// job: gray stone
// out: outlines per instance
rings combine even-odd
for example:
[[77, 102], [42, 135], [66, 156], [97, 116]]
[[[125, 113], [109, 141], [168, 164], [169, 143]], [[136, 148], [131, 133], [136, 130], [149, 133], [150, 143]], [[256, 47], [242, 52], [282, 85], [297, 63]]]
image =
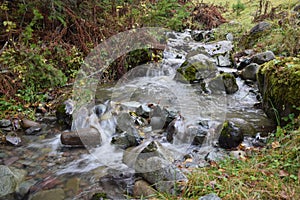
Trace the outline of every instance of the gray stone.
[[36, 180], [32, 179], [22, 182], [16, 190], [16, 191], [18, 194], [18, 195], [22, 196], [22, 197], [26, 195], [32, 186], [34, 186], [37, 182]]
[[146, 104], [143, 104], [139, 106], [136, 110], [136, 114], [140, 116], [145, 118], [149, 117], [149, 115], [151, 111], [150, 107]]
[[[163, 192], [167, 192], [172, 194], [176, 194], [175, 188], [176, 182], [186, 182], [187, 180], [186, 176], [173, 164], [166, 160], [162, 158], [155, 156], [149, 158], [142, 164], [145, 165], [146, 172], [141, 173], [141, 176], [148, 182], [155, 187], [158, 191]], [[158, 169], [156, 170], [151, 170], [153, 169]]]
[[199, 198], [198, 200], [223, 200], [215, 194], [213, 193], [206, 195]]
[[96, 128], [84, 128], [84, 129], [80, 129], [76, 131], [63, 132], [61, 135], [61, 143], [72, 147], [84, 147], [82, 146], [91, 147], [95, 147], [101, 144], [102, 140], [101, 135]]
[[208, 162], [217, 162], [224, 159], [227, 155], [223, 152], [218, 150], [214, 150], [210, 152], [205, 156], [205, 160]]
[[261, 32], [262, 32], [271, 28], [271, 24], [267, 22], [263, 21], [264, 22], [260, 22], [251, 29], [250, 32], [251, 35]]
[[271, 51], [267, 51], [265, 52], [259, 53], [252, 56], [251, 59], [253, 63], [256, 63], [260, 65], [264, 63], [272, 60], [275, 59], [275, 56], [273, 52]]
[[19, 184], [23, 181], [27, 173], [25, 170], [15, 169], [17, 168], [5, 166], [4, 165], [0, 165], [0, 175], [1, 179], [0, 184], [0, 197], [2, 197], [14, 192], [17, 188]]
[[111, 143], [123, 149], [128, 149], [126, 148], [131, 147], [139, 145], [141, 139], [138, 134], [136, 129], [136, 131], [132, 133], [124, 132], [120, 134], [116, 134], [116, 135], [112, 137]]
[[39, 126], [33, 126], [25, 130], [25, 134], [28, 135], [33, 135], [41, 131], [42, 128]]
[[150, 184], [143, 180], [139, 180], [135, 182], [133, 192], [133, 196], [136, 198], [144, 197], [145, 198], [155, 195], [158, 192], [155, 189], [150, 186]]
[[11, 121], [7, 119], [4, 119], [0, 120], [0, 126], [1, 128], [8, 127], [12, 125]]
[[218, 137], [219, 146], [226, 149], [230, 149], [235, 148], [243, 141], [244, 137], [243, 133], [240, 128], [237, 127], [233, 122], [225, 121], [223, 124], [219, 138]]
[[134, 119], [129, 113], [125, 112], [121, 113], [117, 116], [117, 126], [118, 132], [128, 131], [132, 129], [132, 127], [134, 127], [135, 120]]
[[128, 195], [132, 195], [133, 191], [134, 179], [134, 175], [133, 171], [128, 170], [124, 171], [125, 170], [121, 171], [114, 169], [109, 169], [107, 175], [101, 177], [99, 181], [99, 188], [101, 189], [102, 193], [106, 194], [106, 198], [109, 199], [126, 199], [125, 197], [126, 193]]
[[234, 75], [230, 73], [224, 73], [222, 74], [221, 75], [222, 79], [224, 84], [225, 90], [227, 94], [232, 94], [236, 92], [239, 88], [237, 84], [236, 79]]
[[232, 33], [228, 33], [227, 35], [226, 33], [226, 39], [229, 41], [233, 41], [234, 39], [234, 37]]
[[30, 195], [29, 200], [55, 200], [53, 199], [58, 200], [64, 200], [65, 198], [65, 193], [63, 189], [59, 188], [56, 189], [46, 190], [39, 191], [31, 196]]
[[256, 81], [256, 75], [258, 71], [260, 66], [259, 65], [255, 63], [252, 63], [248, 65], [242, 70], [240, 76], [241, 74], [241, 78], [246, 80], [247, 79], [251, 80]]

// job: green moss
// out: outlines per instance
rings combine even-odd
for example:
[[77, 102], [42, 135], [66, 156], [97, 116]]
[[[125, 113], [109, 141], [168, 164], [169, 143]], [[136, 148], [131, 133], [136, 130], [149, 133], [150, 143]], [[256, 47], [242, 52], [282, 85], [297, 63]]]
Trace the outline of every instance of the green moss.
[[293, 57], [286, 58], [278, 58], [267, 63], [261, 68], [261, 73], [267, 77], [268, 84], [270, 84], [269, 88], [265, 94], [266, 98], [271, 97], [274, 101], [274, 103], [287, 102], [293, 105], [300, 106], [300, 92], [299, 88], [300, 84], [300, 59]]
[[264, 109], [270, 117], [274, 119], [276, 117], [277, 122], [283, 117], [287, 116], [291, 113], [299, 114], [298, 110], [293, 106], [300, 107], [300, 92], [299, 88], [300, 84], [300, 58], [294, 57], [287, 57], [285, 58], [278, 58], [269, 62], [264, 64], [260, 69], [258, 73], [258, 81], [259, 85], [263, 98]]
[[180, 68], [177, 69], [177, 72], [181, 74], [185, 80], [186, 81], [191, 82], [206, 78], [207, 78], [207, 76], [211, 75], [211, 72], [215, 72], [216, 71], [216, 67], [212, 65], [207, 65], [206, 63], [198, 62], [191, 63], [188, 61], [187, 61], [183, 63]]
[[228, 126], [229, 128], [229, 122], [227, 121], [226, 120], [223, 124], [222, 128], [221, 135], [225, 137], [230, 137], [230, 133], [227, 131], [229, 131]]

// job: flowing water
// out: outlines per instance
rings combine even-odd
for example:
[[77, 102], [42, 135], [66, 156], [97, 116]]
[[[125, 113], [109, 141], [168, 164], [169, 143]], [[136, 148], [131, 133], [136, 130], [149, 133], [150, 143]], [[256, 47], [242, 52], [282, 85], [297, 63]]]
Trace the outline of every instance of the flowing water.
[[[204, 154], [212, 150], [214, 141], [218, 136], [217, 127], [227, 119], [240, 118], [247, 121], [258, 130], [263, 130], [264, 126], [269, 126], [270, 122], [266, 117], [262, 110], [254, 109], [253, 105], [257, 103], [256, 95], [250, 91], [257, 88], [250, 87], [237, 77], [239, 91], [232, 95], [227, 95], [224, 91], [218, 94], [204, 94], [199, 92], [199, 88], [189, 84], [181, 83], [174, 80], [176, 69], [184, 62], [188, 52], [202, 48], [205, 44], [193, 41], [190, 32], [173, 33], [173, 39], [169, 39], [167, 48], [164, 52], [164, 58], [161, 62], [138, 66], [124, 76], [115, 84], [110, 87], [98, 88], [97, 101], [110, 100], [110, 108], [102, 118], [100, 122], [98, 116], [87, 108], [82, 108], [72, 125], [74, 130], [91, 126], [95, 128], [101, 133], [102, 143], [101, 147], [73, 148], [63, 146], [60, 142], [60, 134], [54, 134], [49, 139], [41, 136], [34, 141], [29, 141], [27, 145], [19, 147], [5, 147], [5, 153], [1, 150], [0, 157], [5, 163], [18, 168], [24, 168], [27, 172], [26, 181], [29, 186], [34, 186], [31, 192], [53, 188], [62, 188], [65, 194], [64, 199], [89, 199], [92, 194], [106, 190], [112, 191], [114, 188], [103, 188], [98, 180], [116, 170], [128, 173], [134, 173], [134, 170], [125, 165], [122, 161], [124, 151], [109, 143], [117, 125], [114, 113], [123, 112], [143, 103], [152, 104], [158, 104], [162, 107], [169, 107], [179, 112], [184, 118], [184, 124], [178, 124], [178, 128], [182, 125], [183, 133], [185, 128], [197, 124], [201, 121], [207, 121], [209, 126], [209, 134], [202, 149]], [[164, 141], [160, 136], [156, 138], [163, 146], [171, 152], [174, 159], [180, 159], [190, 151], [192, 138], [188, 135], [176, 134], [173, 144]], [[231, 72], [237, 70], [226, 68], [218, 68], [218, 71], [226, 71]], [[151, 136], [145, 136], [145, 141], [155, 138]], [[209, 45], [205, 48], [210, 49]], [[54, 126], [51, 130], [55, 130]]]

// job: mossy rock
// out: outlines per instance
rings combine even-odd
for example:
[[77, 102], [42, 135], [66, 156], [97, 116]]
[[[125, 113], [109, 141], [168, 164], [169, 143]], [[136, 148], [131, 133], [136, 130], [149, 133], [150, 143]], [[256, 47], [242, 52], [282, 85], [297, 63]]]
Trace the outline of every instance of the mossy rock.
[[185, 61], [177, 70], [176, 74], [174, 78], [176, 80], [185, 83], [197, 83], [202, 81], [205, 79], [215, 77], [217, 72], [217, 68], [213, 58], [203, 54], [199, 54], [194, 56], [193, 56]]
[[294, 57], [288, 57], [284, 58], [277, 58], [261, 66], [258, 72], [257, 77], [259, 88], [263, 98], [263, 108], [267, 115], [272, 119], [277, 122], [281, 121], [281, 125], [285, 124], [285, 121], [281, 119], [287, 116], [293, 112], [297, 117], [300, 113], [297, 108], [300, 107], [300, 58]]
[[230, 73], [223, 73], [210, 80], [209, 84], [208, 82], [208, 87], [211, 91], [213, 93], [219, 93], [225, 91], [227, 95], [228, 94], [232, 94], [236, 92], [239, 88], [237, 84], [236, 79], [234, 75]]
[[244, 138], [243, 132], [242, 131], [239, 127], [235, 125], [235, 123], [229, 121], [225, 121], [222, 126], [221, 132], [219, 137], [218, 139], [219, 145], [221, 148], [228, 149], [236, 148], [239, 144], [241, 144]]

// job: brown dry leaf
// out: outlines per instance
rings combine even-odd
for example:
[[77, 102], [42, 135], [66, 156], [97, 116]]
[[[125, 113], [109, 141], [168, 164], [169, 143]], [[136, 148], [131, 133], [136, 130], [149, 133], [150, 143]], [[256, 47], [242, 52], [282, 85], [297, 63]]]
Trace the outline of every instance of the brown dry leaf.
[[271, 145], [273, 149], [278, 148], [280, 147], [280, 143], [277, 141], [274, 142], [273, 141]]
[[265, 176], [269, 176], [273, 175], [271, 172], [263, 169], [261, 170], [262, 174], [264, 174]]
[[289, 173], [288, 172], [284, 170], [280, 170], [279, 173], [280, 178], [281, 177], [285, 177], [289, 176]]
[[219, 172], [225, 172], [225, 169], [219, 168], [221, 169], [218, 169]]

